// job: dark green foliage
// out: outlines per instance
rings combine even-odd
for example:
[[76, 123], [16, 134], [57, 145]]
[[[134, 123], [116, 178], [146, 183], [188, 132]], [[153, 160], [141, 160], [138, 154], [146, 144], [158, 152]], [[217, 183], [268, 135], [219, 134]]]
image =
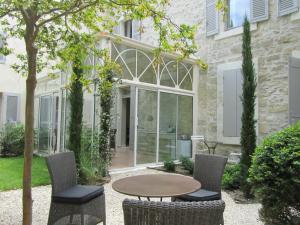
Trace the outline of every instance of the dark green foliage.
[[241, 173], [241, 168], [240, 164], [231, 164], [233, 165], [228, 164], [225, 168], [222, 180], [222, 188], [228, 190], [232, 190], [239, 189], [240, 187], [242, 178]]
[[92, 144], [93, 140], [93, 133], [92, 128], [90, 128], [86, 126], [83, 125], [82, 127], [81, 136], [81, 152], [84, 151], [88, 151], [90, 148]]
[[256, 148], [256, 150], [253, 156], [253, 162], [249, 172], [249, 180], [252, 185], [255, 194], [262, 204], [262, 208], [260, 211], [260, 215], [262, 219], [266, 224], [279, 225], [284, 225], [286, 224], [295, 225], [300, 223], [293, 222], [292, 218], [293, 214], [291, 209], [295, 209], [299, 214], [300, 210], [300, 121], [298, 123], [266, 138], [260, 146]]
[[97, 133], [93, 135], [92, 130], [91, 128], [83, 127], [82, 132], [81, 140], [81, 144], [80, 163], [80, 183], [83, 184], [97, 184], [102, 181], [103, 176], [106, 176], [104, 175], [105, 169], [105, 164], [101, 158], [100, 158], [98, 149], [98, 138]]
[[24, 125], [20, 124], [6, 123], [8, 124], [5, 124], [1, 132], [0, 137], [0, 152], [2, 156], [18, 156], [23, 154], [24, 150], [24, 134], [25, 130], [24, 129]]
[[100, 119], [101, 123], [100, 124], [100, 130], [98, 138], [99, 144], [98, 143], [100, 157], [106, 165], [105, 167], [107, 168], [104, 175], [106, 176], [108, 173], [108, 167], [111, 163], [112, 155], [110, 147], [110, 138], [111, 116], [111, 111], [113, 95], [113, 84], [114, 82], [113, 77], [113, 73], [110, 71], [103, 71], [103, 72], [100, 77], [99, 87], [98, 89], [100, 97], [100, 104], [101, 108]]
[[167, 171], [171, 172], [175, 172], [176, 165], [175, 164], [173, 160], [167, 160], [165, 161], [164, 162], [164, 167]]
[[256, 97], [255, 95], [256, 85], [256, 81], [253, 60], [252, 62], [251, 42], [250, 23], [246, 17], [244, 23], [243, 44], [243, 48], [242, 52], [243, 58], [243, 63], [242, 67], [243, 71], [243, 93], [241, 98], [243, 107], [242, 119], [241, 138], [241, 148], [242, 154], [241, 161], [242, 177], [243, 175], [242, 185], [242, 189], [244, 193], [247, 198], [251, 196], [250, 191], [251, 187], [247, 181], [248, 173], [249, 168], [251, 164], [251, 157], [255, 150], [256, 146], [256, 130], [255, 126], [256, 122], [254, 117], [255, 115], [255, 101]]
[[80, 57], [74, 59], [72, 67], [73, 71], [69, 97], [70, 105], [70, 110], [69, 133], [69, 139], [68, 146], [69, 150], [74, 151], [77, 167], [79, 170], [80, 166], [80, 161], [81, 139], [82, 124], [83, 108], [83, 86], [81, 80], [83, 75], [82, 62]]
[[192, 176], [194, 169], [194, 163], [190, 158], [186, 157], [181, 157], [180, 159], [182, 166], [185, 170], [189, 171], [189, 172]]

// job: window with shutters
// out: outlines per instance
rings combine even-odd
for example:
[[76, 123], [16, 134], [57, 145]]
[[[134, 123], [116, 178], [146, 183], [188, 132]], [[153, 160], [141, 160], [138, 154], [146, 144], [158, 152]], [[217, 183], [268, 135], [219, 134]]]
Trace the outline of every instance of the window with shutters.
[[125, 21], [121, 21], [119, 25], [115, 27], [113, 33], [116, 34], [120, 35], [137, 40], [140, 40], [141, 36], [140, 28], [141, 26], [141, 22], [137, 20], [129, 20]]
[[242, 95], [242, 69], [236, 69], [224, 71], [223, 78], [223, 136], [226, 137], [240, 137], [240, 136], [242, 109], [241, 95]]
[[230, 29], [242, 26], [244, 21], [245, 16], [248, 16], [246, 17], [250, 18], [250, 0], [242, 0], [244, 1], [238, 0], [228, 0], [228, 4], [227, 21], [227, 26], [226, 24], [227, 29]]
[[250, 20], [252, 23], [255, 22], [263, 21], [268, 19], [269, 17], [269, 0], [250, 0]]
[[299, 10], [299, 0], [277, 0], [278, 2], [278, 15], [281, 16], [282, 16], [295, 12]]
[[218, 11], [216, 7], [217, 1], [218, 0], [206, 0], [206, 34], [207, 36], [211, 36], [218, 33], [219, 29], [219, 22]]
[[299, 99], [300, 93], [300, 87], [299, 89], [300, 83], [300, 59], [298, 58], [292, 58], [294, 57], [290, 58], [289, 69], [289, 120], [290, 124], [292, 124], [300, 120], [300, 97]]

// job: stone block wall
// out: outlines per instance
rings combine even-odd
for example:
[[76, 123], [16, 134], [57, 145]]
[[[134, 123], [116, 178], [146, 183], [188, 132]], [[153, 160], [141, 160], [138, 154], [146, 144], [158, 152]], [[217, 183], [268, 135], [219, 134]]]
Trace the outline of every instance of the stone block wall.
[[[289, 59], [292, 55], [300, 57], [300, 12], [280, 17], [277, 16], [277, 0], [269, 0], [269, 19], [252, 25], [252, 48], [257, 77], [257, 111], [258, 143], [267, 135], [283, 128], [288, 125], [289, 107], [288, 89]], [[184, 0], [172, 0], [170, 5], [167, 10], [170, 16], [176, 23], [199, 24], [199, 28], [196, 36], [197, 42], [200, 46], [199, 51], [196, 55], [208, 63], [209, 67], [207, 71], [200, 71], [198, 87], [198, 118], [195, 122], [197, 127], [197, 135], [203, 135], [212, 140], [217, 140], [218, 123], [221, 121], [217, 113], [218, 107], [221, 107], [222, 101], [218, 101], [217, 97], [218, 85], [218, 66], [228, 63], [236, 62], [242, 60], [242, 32], [232, 32], [236, 34], [234, 36], [226, 35], [226, 31], [210, 37], [206, 37], [205, 16], [205, 0], [200, 1], [196, 0], [182, 1]], [[156, 45], [157, 41], [154, 35], [150, 20], [144, 20], [143, 24], [145, 31], [142, 35], [142, 41]], [[218, 148], [218, 153], [223, 154], [239, 151], [239, 145], [220, 145]], [[224, 26], [221, 13], [219, 23], [220, 27]]]

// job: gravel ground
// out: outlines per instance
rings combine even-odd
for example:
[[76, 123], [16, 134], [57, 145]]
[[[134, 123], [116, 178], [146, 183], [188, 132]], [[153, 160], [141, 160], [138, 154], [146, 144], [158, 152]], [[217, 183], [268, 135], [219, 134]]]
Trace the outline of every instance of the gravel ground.
[[[224, 216], [226, 225], [258, 225], [263, 223], [258, 220], [258, 210], [260, 206], [259, 204], [236, 204], [227, 193], [223, 193], [223, 199], [226, 203], [226, 206]], [[14, 190], [12, 191], [0, 192], [0, 225], [22, 225], [22, 190]], [[39, 187], [33, 188], [33, 225], [46, 225], [50, 203], [51, 186], [43, 186]], [[105, 184], [107, 219], [107, 225], [123, 225], [123, 215], [121, 205], [124, 198], [129, 197], [127, 196], [113, 191], [111, 186], [112, 182]], [[128, 176], [143, 174], [158, 173], [162, 173], [155, 170], [139, 170], [118, 174], [112, 174], [112, 181]], [[168, 201], [170, 199], [164, 199]]]

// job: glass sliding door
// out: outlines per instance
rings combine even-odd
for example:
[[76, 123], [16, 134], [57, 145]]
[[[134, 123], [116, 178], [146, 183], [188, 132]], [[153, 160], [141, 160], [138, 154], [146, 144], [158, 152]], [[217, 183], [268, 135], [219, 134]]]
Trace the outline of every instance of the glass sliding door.
[[141, 164], [152, 163], [156, 162], [157, 137], [157, 92], [155, 91], [146, 90], [142, 89], [138, 89], [138, 94], [137, 117], [137, 133], [136, 138], [137, 136], [136, 149], [136, 164]]
[[191, 137], [193, 133], [193, 97], [189, 96], [178, 95], [178, 108], [177, 129], [177, 144], [176, 155], [179, 160], [181, 156], [190, 157], [192, 157], [192, 148]]
[[40, 105], [39, 118], [39, 135], [38, 148], [40, 152], [49, 152], [50, 146], [50, 139], [52, 127], [51, 121], [52, 105], [52, 95], [47, 95], [45, 96], [41, 96], [40, 98], [40, 102], [39, 107]]
[[176, 159], [176, 142], [177, 120], [177, 95], [168, 93], [161, 92], [160, 95], [160, 101], [159, 124], [159, 161], [162, 162], [166, 160], [172, 160]]
[[191, 152], [192, 148], [191, 143], [191, 138], [193, 130], [193, 98], [190, 96], [186, 96], [180, 95], [161, 92], [160, 95], [160, 101], [159, 124], [159, 162], [162, 162], [166, 160], [173, 160], [180, 159], [180, 156], [191, 157]]

